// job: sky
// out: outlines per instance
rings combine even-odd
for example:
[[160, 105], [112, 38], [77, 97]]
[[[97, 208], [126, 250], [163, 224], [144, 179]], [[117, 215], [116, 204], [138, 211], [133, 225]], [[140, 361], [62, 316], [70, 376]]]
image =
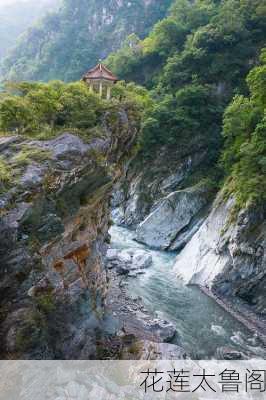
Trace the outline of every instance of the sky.
[[[0, 6], [10, 5], [11, 4], [20, 2], [21, 3], [26, 1], [28, 0], [0, 0]], [[53, 0], [55, 1], [57, 0]]]
[[21, 2], [19, 3], [24, 2], [28, 0], [0, 0], [0, 6], [5, 5], [9, 5], [11, 4]]
[[22, 0], [0, 0], [0, 5], [6, 5], [14, 3], [16, 1], [24, 1]]

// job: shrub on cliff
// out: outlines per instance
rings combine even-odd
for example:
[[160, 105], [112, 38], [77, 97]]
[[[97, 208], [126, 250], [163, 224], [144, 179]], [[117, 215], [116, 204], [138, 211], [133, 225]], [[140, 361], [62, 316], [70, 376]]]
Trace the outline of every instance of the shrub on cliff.
[[42, 132], [48, 130], [55, 132], [63, 128], [89, 129], [96, 125], [104, 109], [104, 102], [96, 95], [91, 93], [83, 83], [77, 82], [78, 83], [65, 84], [59, 81], [47, 83], [14, 83], [7, 85], [5, 92], [1, 94], [0, 101], [0, 130], [7, 132], [15, 132], [21, 134], [33, 134]]
[[48, 139], [68, 130], [81, 136], [84, 140], [89, 141], [93, 138], [105, 135], [107, 114], [109, 126], [123, 132], [123, 126], [117, 126], [118, 116], [122, 111], [126, 111], [130, 123], [139, 132], [142, 117], [154, 106], [148, 91], [143, 87], [130, 83], [120, 82], [112, 88], [112, 101], [101, 99], [96, 93], [91, 93], [87, 85], [82, 82], [75, 82], [67, 84], [60, 81], [53, 81], [49, 83], [35, 83], [27, 82], [7, 84], [4, 92], [0, 93], [0, 133], [5, 134], [17, 134], [40, 139]]
[[253, 69], [248, 76], [247, 81], [250, 91], [250, 97], [236, 96], [225, 112], [223, 133], [225, 138], [225, 148], [222, 157], [222, 162], [227, 173], [231, 178], [229, 186], [230, 191], [236, 194], [239, 205], [244, 205], [249, 201], [260, 202], [262, 203], [266, 201], [266, 116], [265, 112], [266, 106], [266, 50], [263, 50], [261, 58], [261, 65]]

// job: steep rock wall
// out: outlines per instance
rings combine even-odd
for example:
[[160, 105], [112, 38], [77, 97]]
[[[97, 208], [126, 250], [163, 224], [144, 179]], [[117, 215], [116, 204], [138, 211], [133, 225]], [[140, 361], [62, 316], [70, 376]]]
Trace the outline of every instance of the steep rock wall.
[[[173, 250], [177, 250], [182, 248], [200, 226], [206, 216], [214, 194], [212, 189], [205, 179], [208, 168], [208, 155], [205, 147], [200, 145], [200, 141], [197, 137], [189, 148], [177, 148], [171, 149], [167, 147], [161, 149], [159, 153], [155, 154], [152, 160], [143, 159], [141, 155], [131, 161], [128, 166], [125, 175], [116, 186], [112, 198], [112, 218], [116, 224], [129, 226], [137, 229], [136, 239], [154, 248]], [[183, 216], [178, 217], [181, 211]]]
[[242, 300], [258, 314], [266, 315], [265, 291], [266, 285], [266, 243], [265, 206], [251, 206], [241, 211], [235, 216], [233, 212], [235, 203], [233, 197], [225, 202], [219, 195], [209, 216], [201, 227], [177, 258], [175, 267], [177, 274], [183, 278], [186, 283], [202, 285], [207, 287], [222, 297], [238, 298]]
[[[137, 241], [144, 243], [154, 248], [165, 250], [175, 250], [183, 247], [189, 237], [190, 233], [202, 220], [199, 215], [208, 203], [208, 191], [198, 186], [182, 190], [171, 193], [160, 201], [158, 205], [155, 209], [138, 227], [136, 231], [136, 237]], [[196, 223], [192, 222], [196, 219]]]
[[108, 122], [113, 119], [106, 114], [103, 123], [103, 135], [87, 143], [71, 133], [65, 133], [55, 139], [43, 142], [27, 140], [17, 136], [1, 138], [0, 143], [1, 158], [12, 167], [12, 184], [8, 191], [2, 191], [0, 197], [1, 215], [0, 232], [1, 350], [2, 358], [11, 357], [22, 358], [86, 358], [95, 357], [96, 352], [97, 332], [101, 324], [107, 287], [106, 273], [102, 262], [108, 240], [109, 218], [109, 201], [114, 181], [120, 176], [123, 167], [124, 157], [131, 150], [137, 131], [136, 121], [131, 121], [126, 112], [122, 110], [116, 114], [116, 124]]

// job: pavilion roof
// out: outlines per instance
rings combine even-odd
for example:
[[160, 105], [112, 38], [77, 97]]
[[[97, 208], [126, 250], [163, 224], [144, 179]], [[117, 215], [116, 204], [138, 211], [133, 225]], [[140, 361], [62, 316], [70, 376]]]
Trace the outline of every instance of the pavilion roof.
[[104, 79], [116, 82], [118, 79], [111, 71], [106, 68], [103, 64], [99, 63], [97, 66], [90, 70], [84, 75], [82, 79], [84, 80], [93, 79], [97, 80], [98, 79]]

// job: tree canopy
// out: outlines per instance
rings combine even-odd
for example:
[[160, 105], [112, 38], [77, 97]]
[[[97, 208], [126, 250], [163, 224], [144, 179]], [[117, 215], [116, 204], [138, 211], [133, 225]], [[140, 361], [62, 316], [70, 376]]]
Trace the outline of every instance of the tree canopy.
[[242, 205], [248, 202], [264, 203], [266, 200], [266, 50], [263, 50], [261, 58], [261, 64], [253, 69], [248, 75], [247, 82], [250, 92], [250, 96], [246, 97], [239, 95], [235, 96], [232, 102], [225, 111], [223, 134], [225, 138], [225, 148], [222, 157], [222, 162], [230, 179], [228, 184], [230, 191], [236, 193], [239, 204]]
[[[266, 0], [196, 0], [192, 2], [188, 0], [174, 0], [169, 16], [157, 23], [146, 39], [142, 40], [135, 36], [128, 39], [120, 50], [107, 58], [107, 65], [122, 78], [138, 82], [150, 89], [154, 99], [154, 107], [144, 115], [141, 151], [144, 157], [151, 157], [165, 145], [172, 150], [176, 148], [188, 153], [195, 141], [199, 149], [204, 149], [208, 155], [206, 162], [212, 169], [216, 169], [219, 176], [221, 164], [226, 175], [238, 176], [238, 183], [234, 186], [240, 199], [245, 190], [241, 191], [249, 166], [253, 163], [254, 176], [245, 182], [250, 187], [245, 191], [247, 199], [259, 181], [265, 178], [262, 172], [263, 159], [255, 167], [255, 160], [262, 148], [263, 118], [257, 119], [259, 101], [265, 108], [265, 98], [263, 65], [257, 66], [261, 49], [265, 46], [266, 28]], [[223, 147], [223, 140], [227, 141], [222, 164], [218, 163]], [[256, 131], [250, 142], [246, 143], [246, 136]], [[223, 133], [223, 115], [226, 108]], [[247, 97], [250, 89], [252, 98]], [[230, 135], [236, 135], [234, 141]], [[266, 57], [263, 51], [262, 60]]]

